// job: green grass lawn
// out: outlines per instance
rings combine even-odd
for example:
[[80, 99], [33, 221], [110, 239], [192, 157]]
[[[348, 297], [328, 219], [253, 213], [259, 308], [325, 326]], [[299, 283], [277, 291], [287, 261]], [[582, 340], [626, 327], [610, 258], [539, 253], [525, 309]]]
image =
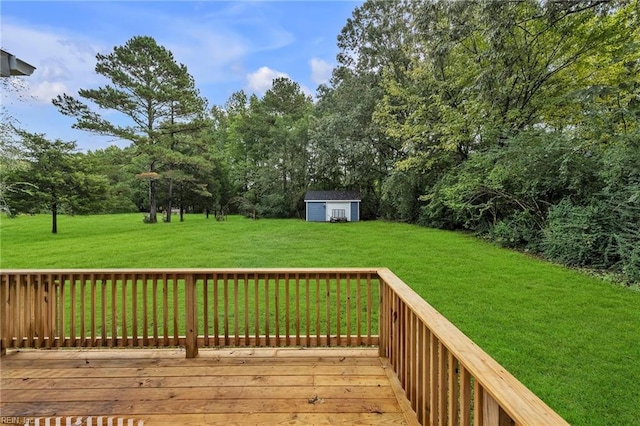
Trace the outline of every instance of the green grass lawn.
[[151, 225], [142, 224], [142, 214], [122, 215], [59, 217], [59, 235], [50, 234], [50, 217], [45, 215], [12, 219], [2, 217], [0, 225], [0, 267], [14, 268], [279, 267], [388, 267], [567, 420], [575, 425], [640, 425], [640, 292], [618, 286], [518, 253], [499, 248], [466, 235], [403, 224], [380, 222], [365, 222], [342, 224], [308, 223], [298, 220], [251, 220], [235, 216], [222, 223], [199, 215], [187, 215], [185, 222]]

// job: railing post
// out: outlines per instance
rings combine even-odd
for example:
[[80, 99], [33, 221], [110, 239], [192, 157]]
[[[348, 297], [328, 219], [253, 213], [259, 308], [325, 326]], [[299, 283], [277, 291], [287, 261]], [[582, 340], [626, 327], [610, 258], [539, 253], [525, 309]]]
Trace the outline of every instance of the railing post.
[[193, 274], [187, 274], [185, 278], [185, 287], [186, 295], [185, 299], [186, 307], [185, 311], [186, 313], [186, 358], [194, 358], [198, 356], [197, 333], [197, 317], [196, 294], [196, 282]]

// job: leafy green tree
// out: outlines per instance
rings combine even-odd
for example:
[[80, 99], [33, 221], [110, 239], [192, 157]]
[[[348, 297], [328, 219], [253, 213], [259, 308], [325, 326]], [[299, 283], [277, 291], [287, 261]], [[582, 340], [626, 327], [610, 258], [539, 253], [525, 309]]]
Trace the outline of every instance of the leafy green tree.
[[20, 181], [28, 182], [31, 187], [30, 192], [15, 193], [12, 199], [12, 206], [19, 212], [39, 211], [44, 208], [52, 214], [52, 233], [57, 233], [58, 229], [57, 220], [58, 214], [62, 211], [73, 213], [87, 213], [94, 212], [99, 209], [99, 205], [104, 199], [108, 183], [104, 176], [93, 174], [83, 166], [81, 154], [75, 153], [76, 147], [75, 142], [65, 142], [60, 140], [50, 141], [40, 134], [34, 134], [23, 131], [19, 131], [25, 166], [15, 171], [15, 178]]
[[347, 189], [360, 191], [363, 198], [361, 218], [376, 218], [379, 214], [379, 209], [382, 183], [396, 161], [402, 154], [397, 148], [394, 140], [383, 133], [381, 129], [372, 122], [372, 115], [381, 93], [375, 82], [376, 77], [369, 74], [357, 75], [350, 71], [342, 71], [340, 80], [335, 82], [332, 87], [320, 87], [319, 97], [310, 126], [310, 185], [316, 189]]
[[297, 83], [287, 78], [277, 78], [261, 99], [254, 95], [249, 98], [242, 91], [232, 95], [224, 109], [214, 109], [215, 125], [213, 132], [218, 140], [218, 149], [228, 161], [230, 179], [235, 189], [235, 197], [238, 207], [249, 206], [250, 214], [273, 217], [288, 217], [300, 215], [301, 202], [308, 184], [309, 156], [309, 146], [308, 139], [309, 119], [312, 109], [311, 99], [304, 94]]
[[87, 152], [83, 157], [83, 161], [87, 169], [104, 176], [108, 179], [109, 183], [104, 203], [101, 204], [100, 213], [119, 213], [143, 211], [144, 207], [143, 203], [146, 198], [146, 189], [141, 181], [135, 178], [135, 174], [142, 165], [136, 164], [132, 147], [122, 149], [114, 145], [106, 148]]
[[413, 47], [414, 27], [414, 16], [410, 11], [418, 5], [410, 1], [389, 2], [376, 0], [367, 2], [356, 8], [338, 36], [338, 66], [334, 71], [330, 85], [320, 87], [310, 134], [313, 155], [311, 175], [311, 186], [320, 189], [358, 189], [363, 197], [361, 218], [377, 218], [385, 209], [381, 204], [385, 180], [396, 162], [404, 158], [405, 154], [398, 139], [387, 133], [373, 118], [373, 114], [383, 95], [381, 84], [383, 72], [387, 70], [400, 74], [410, 59], [407, 50]]
[[[126, 126], [110, 120], [90, 109], [88, 105], [66, 94], [59, 96], [52, 101], [63, 114], [77, 118], [75, 128], [124, 139], [132, 142], [138, 155], [145, 159], [147, 173], [159, 173], [171, 160], [166, 158], [173, 152], [172, 145], [174, 134], [200, 127], [197, 120], [204, 110], [204, 102], [200, 97], [193, 80], [184, 65], [176, 63], [171, 52], [158, 44], [151, 36], [135, 36], [122, 46], [117, 46], [109, 55], [97, 54], [96, 73], [105, 76], [112, 83], [96, 89], [83, 89], [78, 92], [80, 97], [95, 104], [101, 109], [117, 111], [130, 120]], [[157, 179], [149, 179], [149, 220], [153, 223], [157, 222]]]

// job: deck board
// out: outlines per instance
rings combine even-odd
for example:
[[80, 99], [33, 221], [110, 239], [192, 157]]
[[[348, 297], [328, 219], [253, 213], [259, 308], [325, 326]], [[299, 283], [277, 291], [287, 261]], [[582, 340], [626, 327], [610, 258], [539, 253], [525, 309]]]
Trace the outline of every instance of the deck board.
[[106, 416], [145, 421], [145, 425], [181, 424], [414, 424], [415, 416], [377, 353], [377, 349], [305, 349], [245, 348], [240, 350], [224, 349], [202, 349], [198, 358], [185, 359], [183, 351], [171, 349], [47, 350], [10, 351], [0, 360], [0, 409], [2, 416], [36, 418]]

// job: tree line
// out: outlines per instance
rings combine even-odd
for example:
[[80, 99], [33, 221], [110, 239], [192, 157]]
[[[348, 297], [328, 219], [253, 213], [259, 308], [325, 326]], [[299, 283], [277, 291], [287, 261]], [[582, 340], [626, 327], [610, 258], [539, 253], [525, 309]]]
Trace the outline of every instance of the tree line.
[[[16, 212], [59, 209], [69, 213], [145, 211], [149, 222], [156, 222], [159, 209], [170, 222], [172, 211], [239, 212], [255, 217], [304, 217], [304, 193], [309, 189], [357, 189], [362, 196], [361, 218], [380, 218], [448, 229], [463, 229], [506, 246], [530, 251], [564, 264], [616, 272], [629, 282], [640, 281], [640, 9], [638, 1], [466, 1], [462, 2], [370, 0], [356, 8], [337, 38], [339, 52], [330, 83], [319, 86], [315, 100], [304, 94], [297, 82], [279, 77], [262, 97], [235, 92], [224, 105], [208, 107], [185, 66], [175, 62], [172, 53], [149, 37], [134, 37], [111, 53], [97, 56], [96, 72], [106, 77], [110, 84], [53, 99], [61, 113], [77, 118], [73, 127], [130, 141], [130, 146], [77, 153], [71, 144], [20, 131], [13, 145], [3, 139], [3, 147], [17, 147], [13, 155], [3, 154], [2, 191], [3, 208]], [[106, 119], [105, 110], [118, 111], [118, 122]], [[51, 168], [53, 152], [65, 154], [55, 158], [60, 167]]]

